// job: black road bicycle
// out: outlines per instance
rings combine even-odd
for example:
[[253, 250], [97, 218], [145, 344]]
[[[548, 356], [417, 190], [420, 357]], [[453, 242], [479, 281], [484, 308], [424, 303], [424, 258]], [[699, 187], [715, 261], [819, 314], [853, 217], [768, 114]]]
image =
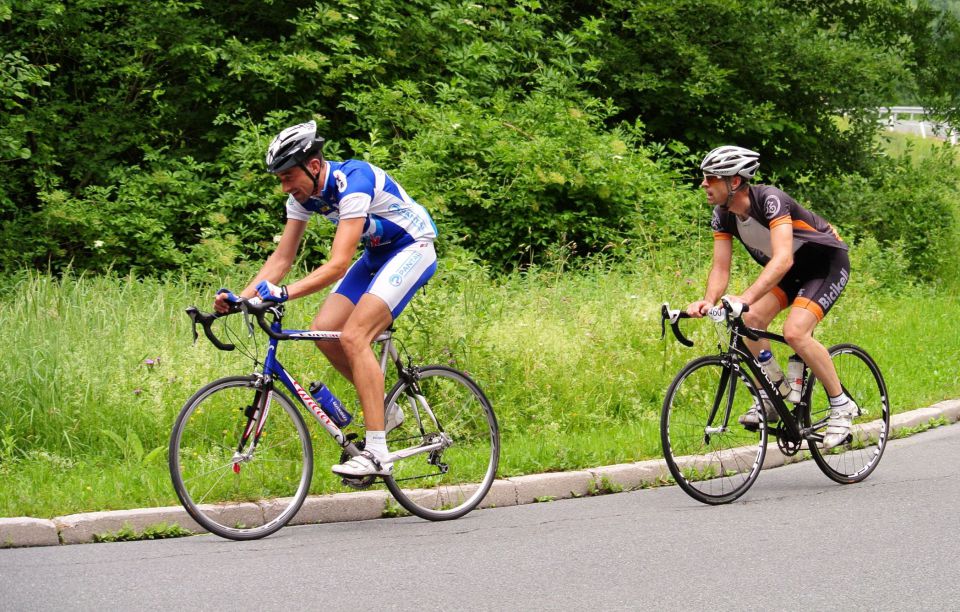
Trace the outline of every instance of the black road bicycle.
[[[858, 406], [851, 432], [843, 443], [829, 450], [823, 449], [821, 444], [830, 408], [827, 394], [805, 364], [800, 399], [795, 405], [785, 401], [763, 373], [758, 362], [746, 345], [744, 339], [758, 340], [764, 338], [787, 346], [783, 336], [746, 326], [740, 315], [733, 315], [730, 303], [723, 299], [723, 307], [712, 308], [709, 317], [717, 322], [725, 322], [730, 337], [724, 348], [722, 340], [718, 342], [719, 353], [694, 359], [683, 367], [670, 384], [662, 407], [660, 431], [664, 457], [671, 473], [680, 487], [694, 499], [707, 504], [729, 503], [744, 494], [756, 480], [763, 465], [769, 436], [774, 436], [781, 452], [789, 457], [807, 449], [823, 473], [836, 482], [846, 484], [862, 481], [875, 469], [882, 456], [890, 431], [889, 401], [883, 376], [873, 359], [861, 347], [845, 343], [828, 348], [845, 392]], [[661, 337], [668, 321], [677, 340], [686, 346], [694, 346], [680, 331], [679, 320], [690, 316], [665, 304], [661, 307]], [[738, 423], [738, 417], [756, 405], [762, 418], [758, 427], [747, 427]], [[779, 423], [767, 422], [760, 394], [762, 388], [779, 415]]]
[[[235, 344], [222, 342], [213, 332], [213, 323], [221, 317], [243, 311], [249, 335], [254, 336], [253, 319], [270, 338], [263, 361], [253, 354], [254, 374], [217, 379], [201, 388], [186, 402], [174, 424], [169, 444], [169, 467], [175, 491], [189, 515], [207, 530], [225, 538], [245, 540], [263, 537], [279, 529], [294, 517], [308, 495], [313, 474], [313, 450], [310, 435], [298, 405], [311, 415], [341, 448], [341, 462], [360, 453], [364, 445], [355, 433], [345, 433], [325, 414], [311, 395], [290, 375], [276, 357], [281, 340], [339, 341], [340, 332], [291, 330], [282, 329], [283, 305], [239, 300], [226, 315], [201, 313], [194, 307], [188, 308], [196, 341], [198, 324], [211, 342], [220, 350], [234, 350]], [[441, 365], [414, 365], [408, 357], [406, 365], [394, 345], [391, 329], [374, 340], [380, 347], [380, 368], [385, 372], [390, 362], [396, 367], [397, 381], [385, 395], [386, 414], [403, 413], [402, 423], [388, 433], [393, 473], [381, 479], [398, 503], [414, 515], [431, 520], [455, 519], [467, 514], [483, 500], [496, 476], [500, 451], [499, 429], [492, 407], [480, 387], [464, 372]], [[359, 490], [372, 486], [378, 477], [344, 478], [343, 484]]]

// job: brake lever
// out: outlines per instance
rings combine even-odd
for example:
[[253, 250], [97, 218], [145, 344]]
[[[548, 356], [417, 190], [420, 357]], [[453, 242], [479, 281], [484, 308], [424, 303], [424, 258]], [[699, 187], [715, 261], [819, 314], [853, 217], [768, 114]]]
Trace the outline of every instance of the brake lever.
[[197, 323], [198, 325], [197, 317], [199, 310], [195, 307], [188, 307], [186, 311], [192, 322], [192, 327], [193, 345], [195, 346], [198, 340], [199, 335], [197, 329]]
[[248, 331], [248, 337], [252, 337], [254, 334], [254, 329], [251, 314], [248, 309], [246, 302], [241, 302], [241, 308], [245, 325]]
[[661, 307], [661, 340], [665, 335], [665, 324], [668, 319], [672, 330], [677, 340], [683, 345], [691, 348], [695, 344], [685, 337], [680, 330], [679, 325], [679, 321], [682, 316], [682, 312], [678, 309], [673, 310], [669, 309], [668, 304], [664, 303]]

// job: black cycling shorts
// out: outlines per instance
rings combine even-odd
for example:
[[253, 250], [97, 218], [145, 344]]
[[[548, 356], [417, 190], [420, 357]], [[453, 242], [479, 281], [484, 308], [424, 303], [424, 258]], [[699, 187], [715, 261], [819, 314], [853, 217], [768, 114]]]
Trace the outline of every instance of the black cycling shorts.
[[842, 293], [849, 279], [850, 265], [847, 251], [840, 249], [824, 248], [811, 244], [805, 244], [794, 255], [794, 264], [777, 286], [773, 290], [783, 310], [789, 305], [811, 311], [821, 321]]

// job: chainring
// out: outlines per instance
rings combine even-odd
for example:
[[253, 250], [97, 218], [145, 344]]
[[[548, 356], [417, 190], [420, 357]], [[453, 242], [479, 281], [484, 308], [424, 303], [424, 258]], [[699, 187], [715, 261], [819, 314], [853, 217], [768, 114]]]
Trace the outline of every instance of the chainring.
[[788, 440], [782, 435], [777, 435], [777, 445], [781, 452], [786, 456], [795, 456], [801, 449], [802, 445], [802, 441], [794, 441]]
[[[361, 478], [351, 478], [343, 477], [341, 481], [343, 485], [347, 486], [354, 489], [361, 490], [369, 488], [375, 481], [377, 477], [374, 475]], [[357, 441], [357, 433], [350, 433], [347, 437], [347, 441], [354, 441], [354, 446], [361, 452], [365, 447], [365, 438]], [[342, 450], [340, 458], [340, 464], [350, 461], [351, 455]]]

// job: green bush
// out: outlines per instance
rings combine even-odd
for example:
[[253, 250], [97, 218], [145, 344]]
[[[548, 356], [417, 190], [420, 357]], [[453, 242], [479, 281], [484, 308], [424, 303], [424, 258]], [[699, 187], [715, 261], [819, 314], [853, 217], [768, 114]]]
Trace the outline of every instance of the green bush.
[[[914, 73], [937, 95], [952, 82], [922, 60], [953, 57], [959, 23], [942, 19], [925, 3], [774, 0], [564, 3], [500, 0], [485, 3], [383, 0], [330, 0], [318, 3], [192, 0], [146, 3], [129, 0], [21, 0], [0, 0], [0, 239], [0, 269], [164, 271], [223, 274], [241, 261], [263, 259], [282, 223], [283, 197], [261, 170], [263, 148], [280, 127], [312, 116], [318, 120], [332, 158], [359, 157], [380, 164], [435, 213], [444, 237], [440, 250], [459, 244], [498, 267], [539, 261], [558, 244], [569, 253], [623, 253], [630, 242], [656, 247], [689, 233], [699, 202], [687, 187], [694, 159], [712, 144], [734, 140], [764, 153], [766, 171], [791, 179], [807, 172], [812, 179], [854, 170], [861, 174], [837, 181], [856, 192], [858, 180], [881, 183], [872, 195], [898, 202], [909, 188], [874, 178], [875, 107], [914, 92]], [[314, 264], [324, 256], [330, 227], [312, 223], [303, 260]], [[882, 246], [907, 233], [884, 218], [869, 221]], [[911, 265], [922, 266], [934, 248], [905, 239]], [[751, 29], [726, 27], [749, 14]], [[675, 161], [684, 162], [685, 176], [674, 174]], [[854, 201], [842, 220], [856, 220]]]
[[359, 114], [378, 118], [369, 130], [373, 135], [394, 124], [411, 139], [392, 146], [368, 146], [364, 156], [383, 166], [398, 158], [395, 176], [435, 217], [444, 240], [453, 241], [499, 268], [541, 262], [548, 250], [560, 244], [579, 255], [609, 251], [624, 253], [626, 246], [646, 241], [655, 243], [684, 232], [689, 226], [694, 196], [684, 189], [675, 189], [680, 177], [669, 166], [674, 160], [662, 150], [643, 146], [641, 127], [604, 128], [603, 121], [611, 109], [593, 99], [573, 100], [538, 91], [521, 98], [500, 93], [478, 103], [461, 92], [439, 106], [422, 106], [417, 90], [380, 88], [358, 96], [351, 103]]
[[936, 154], [914, 161], [909, 151], [900, 157], [878, 160], [879, 171], [871, 178], [856, 173], [833, 177], [805, 187], [802, 195], [811, 201], [811, 206], [832, 222], [851, 231], [855, 242], [860, 238], [874, 237], [880, 248], [901, 252], [906, 261], [908, 275], [904, 280], [936, 281], [949, 279], [949, 270], [956, 270], [958, 255], [957, 235], [960, 230], [960, 179], [953, 151], [944, 146]]
[[7, 269], [25, 264], [58, 272], [68, 268], [105, 270], [111, 267], [140, 274], [151, 274], [177, 268], [189, 262], [188, 247], [198, 241], [201, 223], [213, 199], [213, 185], [208, 179], [208, 165], [189, 158], [170, 158], [159, 151], [148, 155], [142, 167], [121, 166], [113, 169], [109, 185], [87, 187], [78, 197], [58, 188], [40, 193], [42, 208], [3, 226], [0, 236], [0, 261]]

